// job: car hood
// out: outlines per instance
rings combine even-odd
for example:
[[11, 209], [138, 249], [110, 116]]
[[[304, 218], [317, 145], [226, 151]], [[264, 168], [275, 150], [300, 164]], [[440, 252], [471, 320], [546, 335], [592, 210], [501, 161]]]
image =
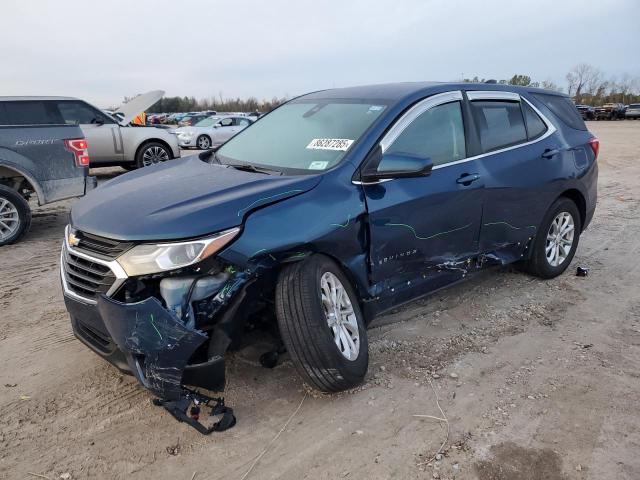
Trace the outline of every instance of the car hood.
[[176, 240], [202, 236], [240, 225], [248, 214], [257, 209], [309, 191], [320, 182], [322, 176], [275, 176], [242, 171], [220, 165], [204, 163], [196, 155], [145, 168], [123, 175], [100, 186], [75, 203], [71, 211], [71, 224], [76, 229], [104, 237], [120, 240]]
[[125, 116], [120, 121], [120, 125], [127, 125], [137, 116], [153, 105], [163, 97], [165, 92], [161, 90], [154, 90], [140, 95], [123, 104], [114, 111], [114, 113], [121, 113]]

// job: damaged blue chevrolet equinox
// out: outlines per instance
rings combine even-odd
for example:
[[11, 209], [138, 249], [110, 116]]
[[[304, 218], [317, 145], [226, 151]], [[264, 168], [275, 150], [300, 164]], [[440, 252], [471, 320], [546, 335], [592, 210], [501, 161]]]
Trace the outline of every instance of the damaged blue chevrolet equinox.
[[400, 83], [319, 91], [286, 102], [217, 149], [120, 176], [93, 191], [73, 206], [61, 254], [61, 275], [65, 301], [76, 336], [99, 355], [131, 375], [162, 400], [184, 407], [197, 389], [221, 391], [225, 383], [224, 353], [239, 346], [247, 330], [270, 326], [303, 379], [322, 391], [341, 391], [362, 382], [368, 367], [367, 325], [377, 314], [459, 281], [470, 274], [492, 266], [515, 263], [526, 272], [547, 279], [561, 274], [572, 261], [581, 234], [591, 221], [596, 205], [598, 141], [589, 131], [567, 95], [538, 89], [491, 84]]

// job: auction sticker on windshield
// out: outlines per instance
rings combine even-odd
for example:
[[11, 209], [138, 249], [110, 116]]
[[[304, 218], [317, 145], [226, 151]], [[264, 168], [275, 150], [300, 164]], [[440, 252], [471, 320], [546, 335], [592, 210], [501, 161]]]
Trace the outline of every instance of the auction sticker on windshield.
[[306, 147], [307, 149], [322, 150], [345, 151], [353, 144], [354, 140], [348, 139], [317, 138], [312, 140]]

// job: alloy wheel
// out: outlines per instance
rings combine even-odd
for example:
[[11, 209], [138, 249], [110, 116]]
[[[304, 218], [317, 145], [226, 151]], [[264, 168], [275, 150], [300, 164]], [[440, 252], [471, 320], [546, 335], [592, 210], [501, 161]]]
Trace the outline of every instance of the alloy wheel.
[[20, 220], [18, 212], [14, 204], [8, 200], [0, 197], [0, 241], [3, 241], [13, 236], [20, 226]]
[[155, 164], [161, 163], [165, 161], [169, 160], [169, 155], [167, 151], [162, 147], [153, 145], [149, 147], [144, 151], [143, 156], [143, 166], [149, 166]]
[[546, 258], [549, 264], [554, 267], [560, 266], [568, 257], [574, 242], [575, 224], [573, 217], [570, 213], [564, 211], [559, 213], [552, 222], [546, 237], [545, 252]]
[[211, 143], [208, 137], [202, 136], [197, 141], [199, 149], [204, 150], [209, 149], [211, 145]]
[[320, 284], [322, 304], [328, 325], [333, 335], [334, 341], [339, 351], [347, 360], [354, 361], [358, 358], [360, 346], [360, 336], [358, 326], [357, 318], [350, 299], [346, 290], [336, 275], [330, 272], [326, 272], [322, 275]]

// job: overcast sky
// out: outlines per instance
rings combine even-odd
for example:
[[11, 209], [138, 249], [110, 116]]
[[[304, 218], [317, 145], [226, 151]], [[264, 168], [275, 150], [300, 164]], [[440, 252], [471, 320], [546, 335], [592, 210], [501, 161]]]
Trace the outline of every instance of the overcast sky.
[[67, 95], [80, 97], [102, 107], [120, 104], [123, 98], [154, 89], [164, 89], [167, 95], [246, 97], [266, 98], [295, 95], [324, 88], [398, 81], [429, 80], [457, 80], [463, 77], [509, 78], [515, 73], [528, 74], [535, 80], [551, 79], [566, 89], [565, 74], [576, 63], [588, 62], [602, 69], [607, 75], [640, 74], [640, 0], [609, 0], [605, 1], [563, 0], [514, 1], [486, 0], [459, 1], [445, 0], [172, 0], [2, 0], [0, 35], [0, 95]]

